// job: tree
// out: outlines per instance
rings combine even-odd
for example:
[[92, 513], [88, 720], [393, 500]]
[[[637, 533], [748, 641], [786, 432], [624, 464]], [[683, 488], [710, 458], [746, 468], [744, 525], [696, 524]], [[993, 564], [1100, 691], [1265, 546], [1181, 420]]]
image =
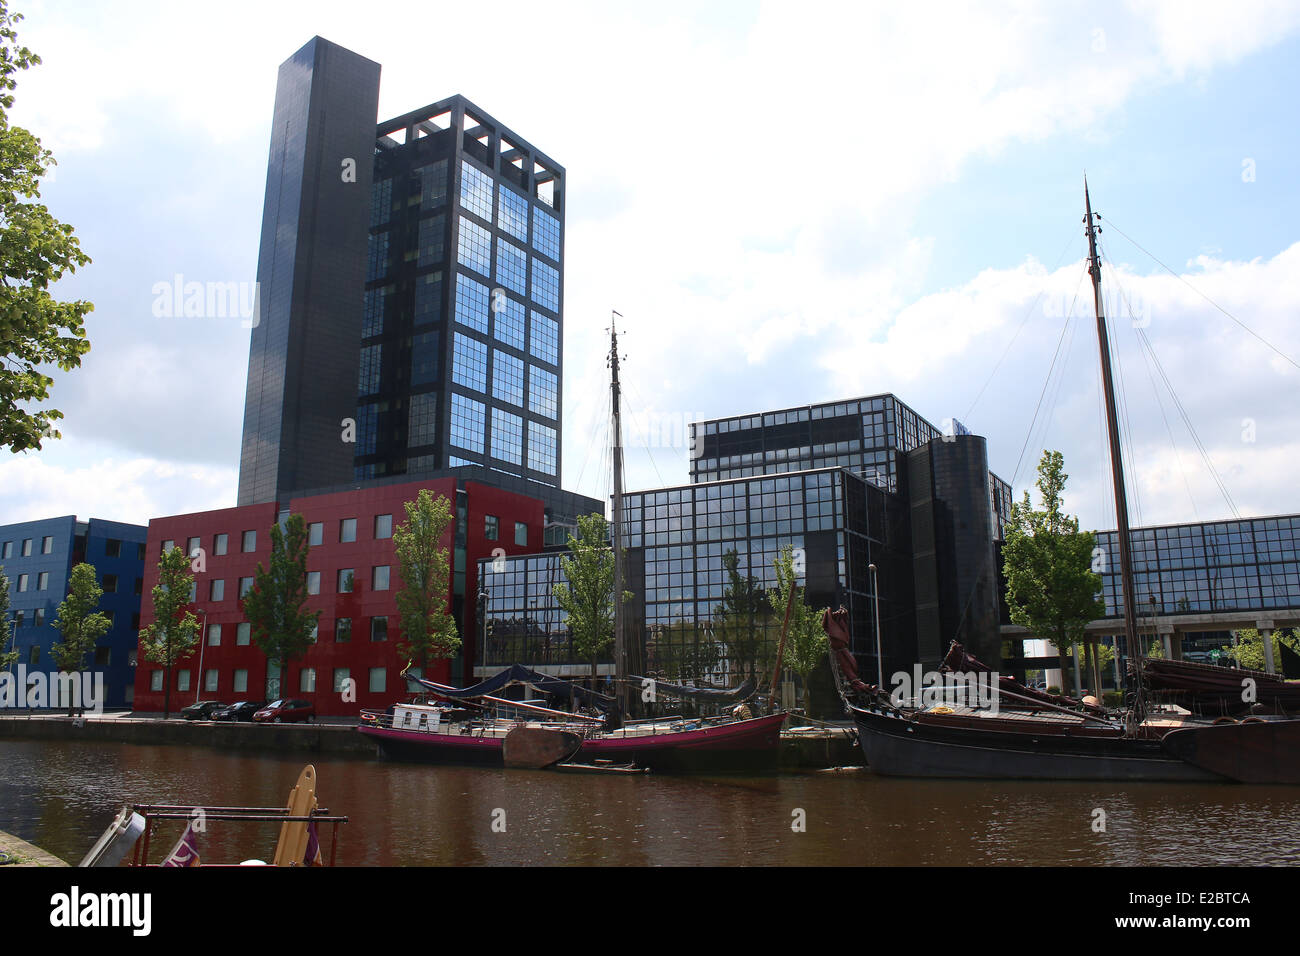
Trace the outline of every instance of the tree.
[[[111, 622], [107, 614], [97, 611], [103, 592], [98, 582], [96, 569], [89, 563], [80, 563], [73, 568], [70, 578], [69, 593], [58, 607], [53, 625], [61, 633], [61, 641], [51, 647], [51, 654], [60, 672], [72, 674], [83, 670], [86, 656], [93, 651], [99, 638], [109, 631]], [[69, 715], [73, 712], [69, 700]]]
[[64, 416], [54, 407], [32, 412], [29, 405], [47, 400], [53, 379], [41, 372], [41, 367], [53, 364], [65, 371], [75, 370], [90, 347], [84, 328], [84, 316], [94, 308], [89, 301], [58, 302], [48, 291], [63, 275], [91, 262], [81, 250], [71, 226], [59, 222], [39, 200], [39, 183], [55, 159], [28, 130], [9, 125], [7, 112], [13, 106], [17, 72], [41, 62], [39, 57], [16, 42], [15, 24], [23, 17], [8, 12], [6, 0], [0, 0], [0, 445], [15, 452], [41, 448], [43, 437], [61, 437], [52, 424]]
[[821, 625], [821, 615], [806, 603], [804, 589], [798, 586], [794, 567], [793, 548], [787, 545], [773, 562], [777, 580], [776, 588], [768, 593], [768, 599], [776, 620], [784, 621], [787, 605], [793, 594], [783, 662], [799, 675], [804, 689], [804, 711], [811, 711], [811, 690], [809, 679], [812, 672], [820, 663], [829, 648], [827, 636]]
[[428, 658], [451, 658], [461, 646], [457, 623], [448, 610], [450, 587], [449, 549], [441, 546], [442, 539], [453, 519], [450, 502], [443, 496], [434, 498], [428, 489], [421, 489], [415, 501], [404, 502], [408, 522], [395, 528], [393, 534], [398, 571], [402, 584], [395, 597], [403, 639], [398, 648], [401, 653], [417, 660], [423, 674]]
[[302, 515], [291, 515], [283, 531], [278, 523], [270, 528], [272, 547], [267, 568], [258, 563], [253, 586], [243, 598], [244, 613], [251, 626], [252, 639], [269, 660], [279, 662], [281, 697], [288, 683], [288, 667], [292, 660], [303, 655], [313, 642], [320, 611], [307, 611], [307, 581], [308, 532]]
[[10, 604], [9, 582], [3, 571], [3, 567], [0, 567], [0, 672], [6, 671], [18, 661], [20, 653], [15, 646], [9, 650], [4, 649], [13, 641], [16, 646], [16, 634], [13, 634], [8, 618], [8, 612]]
[[[591, 660], [592, 678], [597, 676], [597, 657], [613, 643], [614, 605], [613, 601], [614, 555], [609, 543], [608, 526], [604, 516], [595, 513], [578, 517], [578, 535], [568, 535], [569, 553], [560, 558], [560, 565], [566, 582], [553, 585], [553, 594], [561, 609], [566, 612], [575, 657]], [[626, 590], [622, 596], [625, 602], [633, 596]]]
[[[1063, 459], [1059, 451], [1045, 451], [1038, 467], [1037, 486], [1042, 497], [1042, 510], [1033, 510], [1027, 491], [1022, 503], [1013, 504], [1003, 552], [1007, 587], [1007, 601], [1013, 623], [1051, 641], [1057, 649], [1064, 685], [1066, 673], [1066, 652], [1083, 638], [1087, 623], [1104, 615], [1101, 577], [1091, 569], [1095, 539], [1091, 532], [1079, 532], [1078, 519], [1061, 513], [1061, 495], [1068, 476], [1063, 473]], [[1076, 668], [1076, 690], [1079, 676]]]
[[[1245, 628], [1237, 631], [1237, 644], [1227, 649], [1228, 653], [1240, 667], [1260, 671], [1266, 670], [1266, 660], [1262, 635], [1256, 628]], [[1280, 646], [1284, 645], [1300, 654], [1300, 641], [1296, 637], [1295, 632], [1280, 629], [1274, 631], [1271, 636], [1273, 647], [1275, 668], [1280, 673], [1282, 669]]]
[[165, 670], [165, 718], [170, 718], [170, 696], [172, 684], [172, 671], [176, 664], [190, 656], [198, 643], [198, 619], [189, 609], [189, 598], [193, 582], [190, 559], [181, 549], [174, 547], [164, 552], [159, 561], [159, 582], [152, 590], [154, 621], [140, 632], [140, 652], [146, 660], [163, 665]]
[[740, 574], [739, 557], [736, 550], [730, 549], [721, 556], [727, 579], [722, 601], [714, 611], [714, 634], [727, 648], [728, 655], [739, 678], [750, 677], [758, 679], [761, 664], [774, 654], [774, 645], [769, 655], [767, 645], [772, 643], [768, 628], [769, 610], [766, 594], [754, 577]]

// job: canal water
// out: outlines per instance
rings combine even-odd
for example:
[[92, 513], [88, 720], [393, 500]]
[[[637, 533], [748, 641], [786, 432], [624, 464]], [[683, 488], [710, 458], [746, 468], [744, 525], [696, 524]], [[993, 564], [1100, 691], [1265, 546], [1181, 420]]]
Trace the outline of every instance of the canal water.
[[[1212, 785], [1036, 783], [898, 780], [875, 777], [863, 770], [750, 778], [584, 775], [402, 764], [360, 758], [246, 755], [208, 749], [121, 744], [0, 741], [0, 827], [75, 864], [125, 803], [281, 807], [305, 762], [316, 765], [321, 804], [351, 820], [340, 828], [336, 862], [352, 866], [703, 865], [1300, 865], [1300, 788]], [[274, 824], [209, 823], [199, 848], [208, 862], [271, 859], [277, 832]], [[177, 822], [160, 826], [151, 859], [175, 842], [183, 827]]]

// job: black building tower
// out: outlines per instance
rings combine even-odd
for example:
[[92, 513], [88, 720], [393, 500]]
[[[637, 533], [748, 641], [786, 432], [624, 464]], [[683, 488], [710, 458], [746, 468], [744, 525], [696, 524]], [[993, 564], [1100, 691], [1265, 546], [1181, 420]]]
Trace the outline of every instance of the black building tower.
[[564, 169], [460, 95], [376, 125], [380, 66], [317, 36], [280, 66], [258, 269], [259, 315], [251, 338], [238, 504], [275, 500], [286, 493], [390, 476], [416, 476], [473, 464], [558, 488], [560, 476]]

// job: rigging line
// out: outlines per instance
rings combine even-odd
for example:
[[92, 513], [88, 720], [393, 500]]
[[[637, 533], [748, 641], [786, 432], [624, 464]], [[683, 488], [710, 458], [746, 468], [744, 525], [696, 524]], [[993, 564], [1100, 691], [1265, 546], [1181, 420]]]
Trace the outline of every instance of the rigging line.
[[[1009, 354], [1013, 345], [1030, 318], [1034, 313], [1047, 290], [1045, 285], [1040, 291], [1025, 314], [1003, 353], [973, 401], [963, 418], [969, 420], [971, 415], [978, 404], [988, 386], [993, 380], [1001, 366]], [[1048, 275], [1057, 270], [1071, 246], [1077, 244], [1079, 238], [1076, 231], [1072, 226], [1070, 239], [1065, 245]]]
[[1047, 414], [1044, 418], [1038, 451], [1045, 451], [1050, 430], [1060, 395], [1065, 383], [1074, 341], [1080, 322], [1071, 321], [1069, 334], [1065, 346], [1055, 388], [1049, 405]]
[[[1191, 488], [1187, 470], [1182, 461], [1180, 452], [1161, 397], [1150, 358], [1138, 332], [1143, 327], [1134, 325], [1135, 336], [1139, 344], [1139, 351], [1143, 358], [1145, 368], [1173, 450], [1177, 464], [1187, 492], [1194, 516], [1199, 520], [1199, 513], [1194, 495]], [[1132, 307], [1123, 285], [1119, 282], [1117, 270], [1111, 269], [1116, 274], [1115, 286], [1126, 310], [1132, 315]]]
[[1107, 223], [1117, 232], [1177, 279], [1182, 282], [1222, 313], [1294, 367], [1300, 370], [1300, 363], [1279, 349], [1194, 286], [1185, 278], [1176, 272], [1130, 237], [1111, 220], [1107, 219]]
[[[648, 411], [645, 420], [647, 426], [645, 435], [641, 437], [641, 444], [644, 448], [659, 480], [659, 488], [668, 486], [658, 468], [648, 440], [650, 420]], [[636, 393], [638, 402], [642, 402], [639, 391], [629, 380], [623, 384], [629, 385]], [[629, 408], [629, 415], [635, 422], [635, 413]], [[648, 403], [644, 403], [644, 407], [649, 408]], [[675, 447], [670, 439], [670, 447]]]
[[[575, 488], [581, 488], [583, 475], [585, 474], [585, 469], [590, 460], [591, 449], [597, 444], [594, 440], [586, 443], [586, 451]], [[610, 418], [610, 399], [609, 392], [605, 391], [605, 401], [602, 406], [602, 410], [606, 423], [606, 429], [608, 429], [608, 422]]]
[[1188, 430], [1201, 457], [1234, 516], [1239, 519], [1240, 514], [1226, 486], [1195, 429], [1187, 412], [1145, 333], [1140, 331], [1144, 343], [1166, 388], [1170, 393], [1176, 409]]
[[1011, 482], [1013, 489], [1018, 475], [1042, 405], [1043, 397], [1051, 380], [1066, 332], [1069, 327], [1074, 308], [1074, 304], [1078, 297], [1078, 290], [1082, 283], [1082, 272], [1062, 329], [1048, 374], [1043, 386], [1026, 438], [1021, 450]]

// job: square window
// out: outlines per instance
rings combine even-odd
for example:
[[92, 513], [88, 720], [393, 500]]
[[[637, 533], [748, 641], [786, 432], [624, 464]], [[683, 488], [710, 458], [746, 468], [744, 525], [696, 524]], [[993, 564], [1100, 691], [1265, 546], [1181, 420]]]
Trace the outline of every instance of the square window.
[[195, 557], [201, 548], [201, 542], [199, 537], [190, 537], [187, 541], [186, 554], [192, 557]]
[[33, 626], [43, 626], [45, 622], [45, 608], [36, 608], [33, 613]]
[[37, 591], [43, 591], [48, 589], [48, 572], [38, 572]]
[[515, 522], [515, 544], [526, 547], [528, 543], [528, 531], [527, 524], [523, 522]]
[[390, 566], [375, 566], [372, 570], [372, 591], [383, 591], [389, 589], [390, 571]]
[[217, 579], [210, 582], [210, 601], [217, 602], [224, 600], [224, 579]]
[[313, 571], [306, 574], [306, 585], [307, 593], [311, 595], [316, 595], [320, 593], [320, 572]]
[[333, 691], [336, 693], [342, 693], [345, 689], [345, 685], [350, 679], [350, 668], [335, 668], [333, 672]]
[[251, 624], [247, 622], [242, 622], [237, 624], [236, 637], [236, 646], [246, 646], [250, 645], [251, 639]]
[[243, 599], [252, 588], [254, 583], [254, 577], [243, 577], [239, 579], [239, 599]]
[[111, 648], [103, 647], [98, 647], [94, 649], [93, 666], [101, 668], [110, 666], [111, 660]]
[[175, 541], [172, 539], [166, 539], [162, 541], [161, 552], [165, 554], [175, 547]]
[[25, 610], [18, 610], [14, 612], [14, 629], [16, 630], [22, 627], [25, 619]]
[[0, 559], [8, 559], [12, 557], [13, 553], [13, 541], [8, 541], [3, 543], [3, 545], [0, 549]]
[[374, 536], [376, 540], [383, 539], [388, 539], [392, 537], [392, 514], [378, 515], [375, 518]]
[[339, 541], [342, 543], [355, 542], [356, 538], [356, 518], [349, 518], [347, 519], [342, 519], [340, 523]]
[[314, 693], [316, 689], [316, 676], [314, 668], [303, 668], [300, 672], [300, 692], [305, 693]]
[[350, 642], [352, 634], [352, 618], [337, 618], [335, 626], [335, 638], [336, 642]]
[[242, 553], [251, 553], [256, 551], [256, 530], [249, 530], [242, 533]]
[[337, 574], [337, 594], [353, 593], [354, 585], [354, 569], [340, 569]]
[[25, 539], [22, 543], [22, 550], [21, 552], [22, 556], [31, 556], [32, 552], [32, 539]]
[[216, 692], [218, 689], [218, 671], [215, 669], [209, 669], [205, 671], [204, 688], [204, 692]]
[[183, 692], [190, 690], [190, 671], [186, 669], [177, 672], [177, 690]]
[[214, 534], [213, 545], [213, 552], [214, 556], [219, 556], [226, 555], [228, 550], [228, 534], [224, 533]]
[[162, 670], [153, 670], [150, 676], [150, 687], [151, 691], [160, 692], [164, 690], [164, 682], [165, 672]]
[[220, 646], [221, 642], [221, 624], [210, 624], [208, 628], [208, 646]]
[[29, 574], [20, 574], [18, 577], [18, 587], [17, 589], [19, 593], [26, 592], [28, 589]]
[[499, 537], [499, 521], [497, 516], [489, 515], [485, 515], [485, 539], [492, 541], [496, 541]]
[[309, 546], [319, 546], [323, 544], [323, 522], [314, 522], [309, 525]]
[[118, 584], [118, 576], [114, 574], [104, 574], [102, 578], [102, 590], [106, 593], [116, 593]]
[[51, 554], [53, 546], [53, 536], [45, 536], [42, 540], [42, 545], [41, 554]]
[[369, 672], [369, 690], [373, 693], [383, 693], [386, 689], [386, 668], [380, 667], [375, 668], [371, 668]]
[[234, 671], [233, 680], [233, 692], [237, 694], [247, 693], [248, 673], [247, 669], [238, 669]]
[[38, 666], [41, 649], [39, 645], [33, 645], [29, 651], [29, 666], [34, 667]]
[[386, 641], [388, 634], [388, 618], [384, 616], [371, 617], [371, 641]]

